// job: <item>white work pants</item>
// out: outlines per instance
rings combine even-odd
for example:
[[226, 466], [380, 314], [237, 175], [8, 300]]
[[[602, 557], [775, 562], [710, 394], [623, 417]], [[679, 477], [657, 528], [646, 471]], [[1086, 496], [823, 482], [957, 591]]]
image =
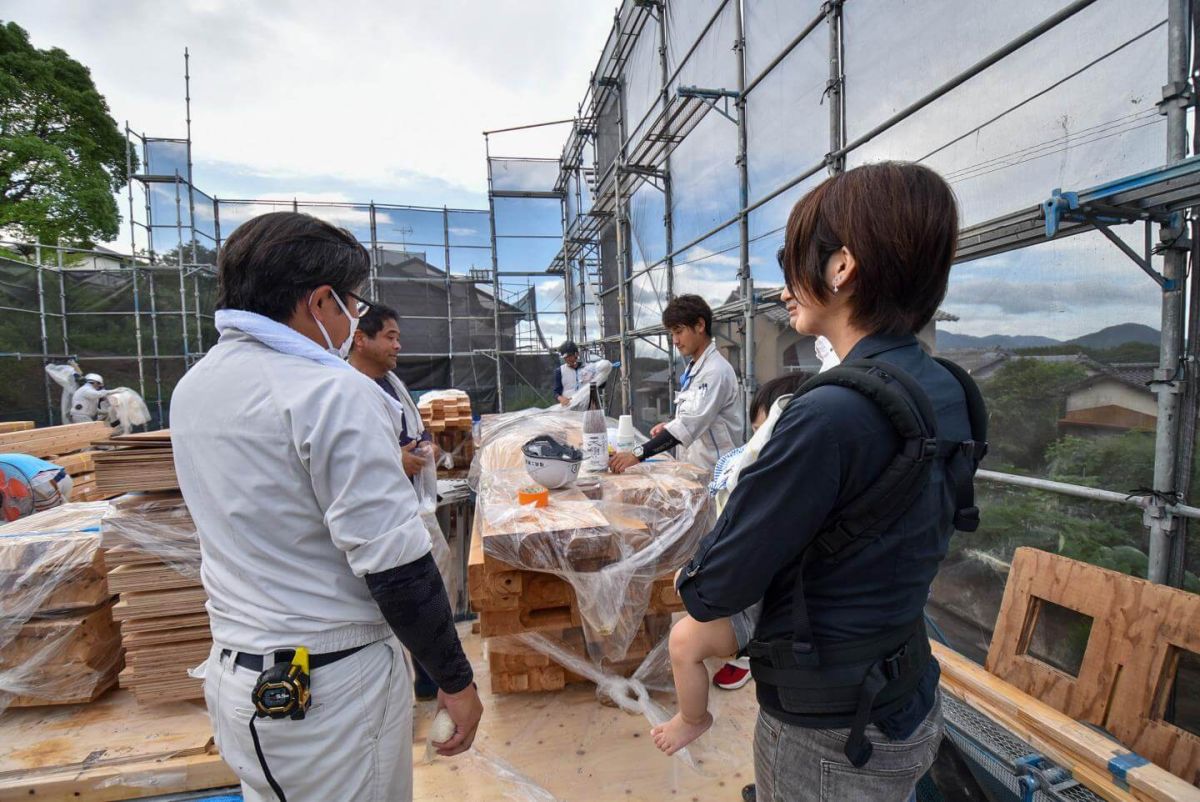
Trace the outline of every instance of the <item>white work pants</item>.
[[[412, 678], [399, 641], [393, 637], [373, 644], [336, 662], [312, 671], [312, 706], [304, 720], [258, 718], [253, 721], [267, 767], [289, 802], [336, 802], [340, 800], [370, 802], [403, 802], [412, 800]], [[221, 756], [239, 777], [246, 802], [273, 802], [277, 799], [256, 752], [250, 728], [252, 710], [251, 693], [259, 673], [234, 664], [234, 655], [222, 656], [221, 646], [214, 645], [206, 667], [205, 696]]]

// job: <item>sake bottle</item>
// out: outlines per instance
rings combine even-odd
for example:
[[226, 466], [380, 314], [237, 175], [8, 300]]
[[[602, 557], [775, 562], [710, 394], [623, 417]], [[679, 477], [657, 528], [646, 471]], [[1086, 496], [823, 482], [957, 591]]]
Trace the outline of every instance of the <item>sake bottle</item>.
[[596, 473], [606, 471], [608, 464], [608, 451], [607, 428], [604, 414], [601, 408], [599, 392], [596, 384], [593, 381], [590, 385], [590, 394], [588, 406], [583, 419], [583, 435], [584, 469]]

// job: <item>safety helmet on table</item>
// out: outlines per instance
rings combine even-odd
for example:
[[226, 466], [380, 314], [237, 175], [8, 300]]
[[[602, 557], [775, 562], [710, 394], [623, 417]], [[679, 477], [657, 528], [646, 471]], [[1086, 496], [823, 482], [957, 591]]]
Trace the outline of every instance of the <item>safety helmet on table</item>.
[[580, 450], [567, 445], [548, 435], [540, 435], [525, 443], [522, 448], [526, 471], [534, 481], [550, 489], [560, 488], [575, 482], [584, 456]]

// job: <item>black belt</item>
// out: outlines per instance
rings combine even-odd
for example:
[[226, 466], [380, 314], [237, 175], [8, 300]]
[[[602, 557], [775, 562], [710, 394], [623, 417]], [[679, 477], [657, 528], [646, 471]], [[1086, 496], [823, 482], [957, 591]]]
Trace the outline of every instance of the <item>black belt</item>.
[[[309, 655], [309, 671], [334, 663], [359, 651], [370, 644], [363, 645], [338, 651]], [[236, 665], [261, 673], [264, 669], [264, 656], [242, 652], [238, 652], [235, 661]], [[284, 662], [290, 662], [294, 654], [294, 650], [277, 650], [273, 655], [275, 663]], [[229, 649], [222, 649], [222, 657], [228, 657], [233, 651]]]

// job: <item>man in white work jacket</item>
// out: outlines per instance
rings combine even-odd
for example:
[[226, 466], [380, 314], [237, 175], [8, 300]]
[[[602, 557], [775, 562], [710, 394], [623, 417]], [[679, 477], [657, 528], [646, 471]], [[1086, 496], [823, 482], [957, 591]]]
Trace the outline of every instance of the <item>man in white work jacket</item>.
[[[180, 487], [198, 531], [213, 648], [203, 668], [205, 697], [220, 754], [240, 779], [246, 801], [412, 800], [412, 684], [401, 643], [427, 668], [439, 687], [439, 702], [455, 723], [454, 735], [435, 746], [442, 755], [458, 754], [471, 746], [482, 711], [470, 666], [459, 643], [447, 594], [430, 553], [431, 544], [412, 486], [404, 475], [399, 440], [403, 412], [375, 383], [345, 362], [359, 318], [370, 308], [360, 295], [369, 273], [369, 255], [350, 233], [303, 213], [281, 212], [254, 217], [236, 229], [223, 246], [218, 263], [218, 342], [177, 384], [171, 404], [172, 444]], [[291, 706], [302, 717], [257, 715], [254, 700], [267, 671], [288, 671], [301, 646], [309, 652], [310, 707]], [[303, 695], [289, 692], [269, 699], [278, 707]]]
[[656, 426], [651, 430], [651, 439], [632, 451], [616, 453], [610, 460], [610, 470], [619, 474], [639, 462], [675, 447], [681, 447], [681, 458], [711, 473], [720, 457], [742, 443], [743, 407], [737, 376], [733, 368], [716, 347], [712, 333], [712, 311], [708, 304], [698, 295], [682, 295], [673, 299], [663, 311], [663, 325], [670, 331], [676, 349], [690, 361], [681, 378], [679, 391], [676, 397], [676, 415], [673, 420]]

